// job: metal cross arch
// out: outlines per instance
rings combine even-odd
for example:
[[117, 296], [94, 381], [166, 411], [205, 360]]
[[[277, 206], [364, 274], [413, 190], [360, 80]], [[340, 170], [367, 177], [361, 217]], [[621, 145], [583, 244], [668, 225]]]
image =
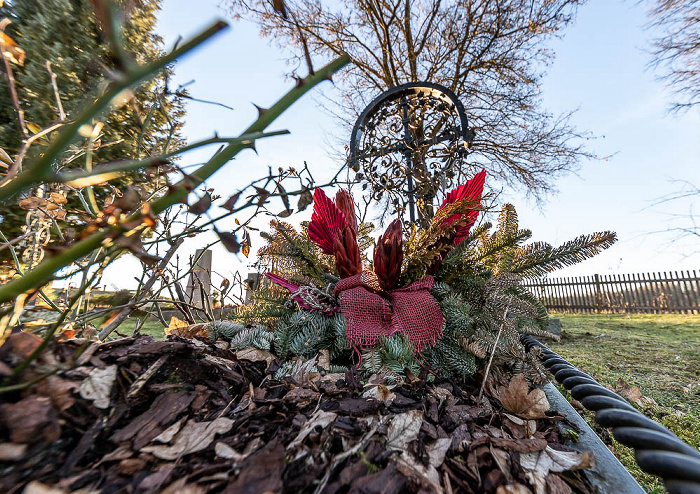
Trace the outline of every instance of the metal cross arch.
[[351, 136], [349, 166], [356, 174], [357, 181], [364, 181], [363, 190], [370, 186], [372, 199], [379, 201], [386, 197], [393, 205], [396, 212], [403, 213], [408, 205], [410, 221], [424, 223], [432, 217], [432, 201], [438, 191], [452, 186], [455, 179], [462, 179], [461, 174], [466, 172], [465, 161], [474, 133], [468, 126], [467, 119], [463, 106], [454, 93], [446, 87], [433, 83], [421, 82], [396, 86], [381, 94], [368, 105], [356, 121]]

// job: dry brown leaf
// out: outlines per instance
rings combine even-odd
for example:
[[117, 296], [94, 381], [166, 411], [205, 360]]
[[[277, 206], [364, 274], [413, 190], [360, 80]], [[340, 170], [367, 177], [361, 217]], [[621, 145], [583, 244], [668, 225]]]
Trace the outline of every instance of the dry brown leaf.
[[362, 397], [365, 398], [372, 398], [385, 403], [388, 407], [393, 402], [396, 397], [396, 395], [392, 392], [383, 384], [378, 385], [369, 387], [363, 392]]
[[581, 469], [594, 468], [596, 464], [596, 460], [593, 452], [560, 451], [548, 446], [544, 450], [531, 453], [524, 453], [520, 455], [521, 466], [526, 469], [540, 472], [542, 475], [546, 475], [550, 472], [562, 472]]
[[324, 429], [330, 425], [338, 417], [337, 413], [324, 411], [319, 409], [304, 425], [297, 436], [287, 447], [287, 449], [292, 450], [300, 446], [306, 437], [313, 431], [318, 428], [318, 430]]
[[12, 462], [20, 460], [24, 455], [27, 449], [27, 444], [7, 443], [0, 443], [0, 461], [7, 462]]
[[405, 450], [408, 444], [417, 438], [423, 421], [423, 410], [409, 410], [411, 411], [396, 415], [393, 419], [388, 429], [386, 446], [388, 450]]
[[618, 393], [623, 397], [629, 401], [636, 403], [638, 405], [642, 405], [642, 393], [640, 389], [635, 386], [631, 386], [627, 383], [621, 378], [619, 378], [616, 385], [615, 390]]
[[80, 386], [80, 396], [88, 400], [93, 401], [94, 406], [101, 409], [105, 409], [109, 406], [112, 387], [117, 375], [117, 365], [112, 365], [102, 369], [94, 368]]
[[532, 490], [526, 486], [522, 484], [518, 483], [513, 483], [515, 484], [503, 485], [499, 486], [497, 490], [496, 489], [496, 494], [532, 494]]
[[148, 452], [161, 459], [168, 460], [174, 460], [182, 456], [206, 449], [213, 441], [216, 434], [220, 434], [228, 432], [231, 428], [233, 424], [232, 420], [224, 417], [220, 417], [210, 422], [197, 422], [190, 420], [177, 435], [172, 445], [168, 446], [155, 445], [141, 448], [141, 452]]
[[511, 379], [508, 385], [499, 387], [498, 396], [501, 402], [506, 409], [512, 413], [522, 418], [534, 419], [541, 418], [546, 418], [545, 412], [549, 410], [550, 406], [545, 394], [541, 389], [535, 388], [530, 391], [526, 378], [523, 374], [518, 374]]
[[236, 357], [240, 360], [248, 360], [252, 362], [264, 361], [270, 364], [276, 357], [269, 351], [256, 348], [252, 347], [248, 347], [243, 349], [236, 351]]

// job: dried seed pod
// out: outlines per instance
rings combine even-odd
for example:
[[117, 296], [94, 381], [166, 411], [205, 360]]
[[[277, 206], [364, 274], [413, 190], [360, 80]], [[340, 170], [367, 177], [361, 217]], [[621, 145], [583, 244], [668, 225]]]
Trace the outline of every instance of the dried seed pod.
[[388, 290], [395, 288], [399, 280], [403, 258], [402, 238], [403, 234], [401, 221], [397, 219], [392, 222], [382, 236], [380, 236], [374, 250], [374, 269], [379, 279], [383, 289]]

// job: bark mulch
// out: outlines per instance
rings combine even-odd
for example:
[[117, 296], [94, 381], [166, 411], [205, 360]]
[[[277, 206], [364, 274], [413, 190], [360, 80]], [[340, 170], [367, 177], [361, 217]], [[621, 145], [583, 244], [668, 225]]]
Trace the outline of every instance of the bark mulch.
[[[385, 386], [381, 375], [362, 382], [357, 372], [323, 375], [299, 364], [292, 376], [276, 381], [271, 376], [281, 363], [263, 351], [233, 352], [220, 343], [171, 336], [164, 342], [143, 336], [102, 343], [74, 339], [55, 343], [24, 373], [27, 381], [57, 369], [62, 369], [26, 389], [0, 395], [0, 492], [207, 493], [388, 493], [595, 493], [582, 471], [595, 462], [590, 454], [581, 454], [563, 444], [555, 416], [508, 412], [496, 396], [497, 384], [477, 403], [478, 388], [476, 382], [458, 382], [437, 377], [431, 383], [426, 372], [397, 387]], [[36, 347], [37, 339], [26, 333], [15, 333], [0, 349], [0, 376], [6, 375]], [[507, 398], [527, 404], [528, 395]]]

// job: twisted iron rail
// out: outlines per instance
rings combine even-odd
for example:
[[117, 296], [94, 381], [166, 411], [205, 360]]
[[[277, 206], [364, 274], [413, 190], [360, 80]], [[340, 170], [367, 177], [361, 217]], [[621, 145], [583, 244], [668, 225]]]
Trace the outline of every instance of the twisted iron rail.
[[527, 351], [536, 346], [542, 349], [541, 359], [545, 367], [570, 393], [572, 397], [581, 402], [586, 409], [596, 412], [595, 419], [600, 426], [613, 428], [613, 437], [622, 444], [634, 448], [636, 462], [644, 472], [661, 477], [668, 492], [672, 494], [700, 494], [700, 451], [687, 444], [666, 428], [641, 413], [618, 394], [604, 387], [590, 376], [580, 370], [541, 343], [530, 335], [520, 335], [521, 340]]

